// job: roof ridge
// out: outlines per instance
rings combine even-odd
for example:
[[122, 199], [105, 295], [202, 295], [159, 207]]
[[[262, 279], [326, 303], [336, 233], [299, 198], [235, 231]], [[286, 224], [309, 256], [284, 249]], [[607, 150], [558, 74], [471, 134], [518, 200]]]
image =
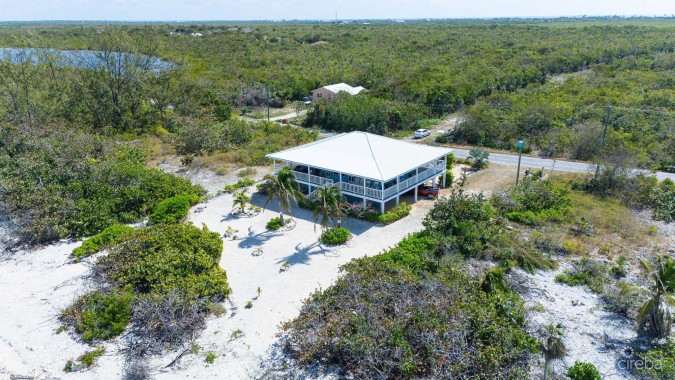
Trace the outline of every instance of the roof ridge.
[[369, 133], [361, 131], [365, 136], [368, 144], [369, 149], [373, 158], [373, 160], [380, 176], [380, 180], [384, 181], [384, 177], [381, 171], [378, 163], [372, 148], [369, 137]]

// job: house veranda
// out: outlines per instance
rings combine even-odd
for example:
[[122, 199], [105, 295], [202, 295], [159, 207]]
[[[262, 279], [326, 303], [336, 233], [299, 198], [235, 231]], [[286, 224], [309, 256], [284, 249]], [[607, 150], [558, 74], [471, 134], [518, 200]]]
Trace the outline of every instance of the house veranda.
[[337, 135], [314, 142], [267, 155], [274, 160], [274, 170], [275, 174], [284, 167], [291, 167], [303, 192], [308, 195], [321, 186], [338, 186], [343, 194], [351, 203], [362, 202], [364, 206], [369, 203], [379, 206], [380, 212], [384, 213], [386, 204], [390, 202], [399, 204], [401, 196], [412, 193], [417, 202], [418, 187], [428, 182], [436, 186], [440, 182], [445, 187], [446, 160], [452, 149], [436, 147], [408, 142], [363, 132], [352, 132]]

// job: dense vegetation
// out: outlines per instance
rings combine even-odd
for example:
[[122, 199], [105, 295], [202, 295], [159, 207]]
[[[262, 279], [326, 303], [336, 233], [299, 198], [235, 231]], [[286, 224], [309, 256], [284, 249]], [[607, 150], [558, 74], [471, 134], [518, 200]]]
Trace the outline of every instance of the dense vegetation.
[[[330, 288], [313, 294], [303, 307], [300, 316], [286, 325], [289, 335], [288, 349], [303, 363], [315, 361], [325, 364], [339, 365], [356, 377], [405, 378], [413, 377], [490, 379], [495, 378], [521, 378], [526, 372], [526, 360], [529, 354], [536, 351], [536, 340], [524, 332], [524, 312], [522, 300], [508, 289], [485, 292], [481, 290], [480, 281], [473, 281], [451, 266], [437, 267], [431, 252], [417, 242], [424, 237], [412, 235], [400, 243], [394, 250], [403, 251], [401, 256], [388, 254], [355, 260], [343, 267], [345, 274]], [[409, 260], [383, 259], [408, 256]]]
[[97, 253], [105, 246], [113, 243], [121, 236], [125, 233], [133, 231], [133, 227], [129, 227], [121, 224], [113, 224], [99, 233], [84, 241], [81, 246], [73, 250], [72, 254], [76, 261], [78, 261], [87, 256]]
[[[133, 54], [120, 61], [109, 59], [94, 72], [65, 67], [46, 52], [37, 52], [38, 65], [2, 65], [0, 92], [7, 94], [0, 106], [11, 122], [29, 122], [62, 119], [101, 128], [112, 126], [126, 130], [161, 126], [173, 132], [187, 125], [185, 118], [198, 118], [213, 123], [229, 119], [232, 106], [243, 108], [265, 104], [271, 92], [274, 105], [282, 105], [288, 100], [298, 100], [319, 86], [340, 82], [364, 86], [370, 91], [363, 96], [315, 106], [306, 123], [338, 130], [369, 130], [380, 134], [418, 127], [420, 120], [469, 107], [457, 138], [468, 143], [512, 149], [518, 139], [526, 138], [528, 148], [550, 156], [570, 155], [582, 159], [593, 158], [597, 152], [598, 125], [604, 121], [605, 105], [616, 106], [610, 119], [609, 146], [624, 145], [636, 152], [642, 166], [669, 170], [673, 165], [673, 62], [672, 18], [649, 20], [577, 20], [573, 22], [530, 21], [377, 23], [369, 25], [287, 24], [120, 25], [103, 34], [100, 27], [32, 25], [0, 29], [0, 45], [101, 50], [105, 52], [125, 51]], [[151, 55], [177, 64], [173, 70], [147, 71]], [[645, 108], [658, 113], [635, 112], [626, 108]], [[27, 84], [13, 89], [8, 83]], [[203, 37], [189, 36], [198, 30]], [[581, 75], [559, 75], [581, 71]]]
[[9, 215], [29, 242], [39, 242], [68, 237], [83, 237], [94, 234], [113, 224], [135, 222], [148, 215], [157, 202], [176, 195], [201, 194], [204, 190], [186, 180], [144, 166], [145, 158], [143, 153], [127, 144], [115, 142], [103, 137], [66, 128], [52, 127], [37, 128], [0, 126], [0, 197], [4, 200], [0, 205], [0, 212]]
[[[662, 170], [675, 171], [675, 94], [673, 90], [675, 83], [675, 56], [670, 47], [670, 51], [643, 55], [634, 55], [611, 62], [592, 66], [589, 70], [542, 84], [537, 83], [512, 93], [499, 91], [479, 100], [467, 109], [463, 120], [454, 136], [455, 140], [488, 147], [515, 150], [517, 140], [524, 138], [527, 144], [525, 151], [536, 150], [548, 157], [569, 157], [580, 160], [590, 160], [598, 157], [603, 125], [606, 121], [609, 125], [604, 149], [622, 148], [632, 153], [640, 166]], [[614, 106], [608, 116], [605, 106]]]

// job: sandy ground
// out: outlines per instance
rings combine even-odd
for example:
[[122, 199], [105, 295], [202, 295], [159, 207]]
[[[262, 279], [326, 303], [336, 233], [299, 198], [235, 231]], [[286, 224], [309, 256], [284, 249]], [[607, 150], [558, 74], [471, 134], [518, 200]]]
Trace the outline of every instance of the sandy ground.
[[[327, 247], [317, 244], [320, 227], [315, 228], [310, 212], [300, 209], [293, 210], [296, 228], [283, 233], [270, 233], [265, 230], [266, 221], [278, 214], [273, 203], [270, 210], [251, 218], [231, 216], [232, 196], [224, 193], [191, 210], [189, 220], [198, 225], [204, 223], [212, 230], [223, 233], [230, 227], [239, 230], [237, 239], [224, 239], [224, 249], [221, 264], [226, 270], [233, 291], [230, 302], [225, 304], [228, 313], [209, 321], [206, 329], [196, 343], [200, 348], [197, 354], [184, 356], [179, 364], [167, 370], [158, 370], [173, 360], [177, 353], [171, 353], [150, 362], [155, 378], [215, 378], [244, 379], [254, 377], [270, 362], [271, 348], [277, 343], [280, 324], [296, 316], [304, 299], [317, 289], [329, 287], [339, 275], [339, 267], [353, 258], [376, 254], [394, 245], [409, 233], [421, 229], [421, 221], [432, 205], [432, 201], [422, 200], [415, 205], [410, 216], [388, 226], [377, 226], [366, 222], [349, 219], [344, 225], [355, 234], [346, 246]], [[107, 352], [89, 372], [64, 374], [63, 369], [68, 359], [74, 359], [92, 347], [79, 343], [66, 333], [56, 334], [58, 312], [87, 290], [86, 279], [91, 262], [71, 263], [68, 256], [79, 243], [63, 242], [42, 248], [18, 253], [0, 263], [0, 316], [0, 379], [8, 378], [10, 374], [41, 378], [106, 379], [121, 378], [123, 363], [122, 355], [115, 355], [122, 345], [120, 339], [106, 344]], [[203, 359], [206, 351], [219, 354], [213, 365], [207, 365]], [[262, 256], [253, 256], [251, 252], [258, 247], [263, 249]], [[256, 195], [252, 203], [262, 205], [265, 199]], [[253, 308], [245, 308], [247, 301], [252, 301]], [[233, 337], [235, 330], [242, 335], [238, 338]], [[286, 262], [289, 269], [280, 271]], [[257, 287], [262, 290], [258, 298]]]
[[[627, 371], [621, 370], [617, 364], [618, 360], [624, 356], [624, 352], [636, 337], [635, 325], [633, 321], [605, 310], [600, 296], [581, 286], [572, 287], [555, 282], [555, 276], [570, 266], [564, 264], [555, 271], [538, 271], [534, 276], [520, 271], [518, 275], [522, 276], [530, 290], [522, 295], [525, 301], [526, 308], [530, 310], [529, 321], [529, 329], [536, 336], [542, 327], [551, 324], [562, 323], [565, 335], [564, 340], [567, 351], [566, 357], [562, 361], [554, 362], [551, 370], [562, 377], [567, 369], [577, 361], [591, 362], [595, 365], [605, 380], [634, 378]], [[538, 364], [533, 369], [533, 378], [539, 378], [543, 372], [543, 358], [538, 358]]]

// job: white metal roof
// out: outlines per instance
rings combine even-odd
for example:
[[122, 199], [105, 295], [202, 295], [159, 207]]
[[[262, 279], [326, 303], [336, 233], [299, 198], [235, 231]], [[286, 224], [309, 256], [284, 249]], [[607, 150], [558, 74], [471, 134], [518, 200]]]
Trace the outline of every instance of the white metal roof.
[[366, 89], [362, 86], [354, 87], [344, 83], [338, 83], [340, 84], [335, 84], [322, 87], [335, 94], [336, 94], [342, 91], [346, 92], [352, 95], [354, 95], [358, 94]]
[[451, 149], [431, 146], [403, 141], [369, 133], [356, 131], [337, 135], [293, 148], [266, 155], [270, 158], [313, 166], [319, 168], [345, 173], [377, 180], [387, 181], [405, 173], [433, 160], [441, 158], [451, 153]]

